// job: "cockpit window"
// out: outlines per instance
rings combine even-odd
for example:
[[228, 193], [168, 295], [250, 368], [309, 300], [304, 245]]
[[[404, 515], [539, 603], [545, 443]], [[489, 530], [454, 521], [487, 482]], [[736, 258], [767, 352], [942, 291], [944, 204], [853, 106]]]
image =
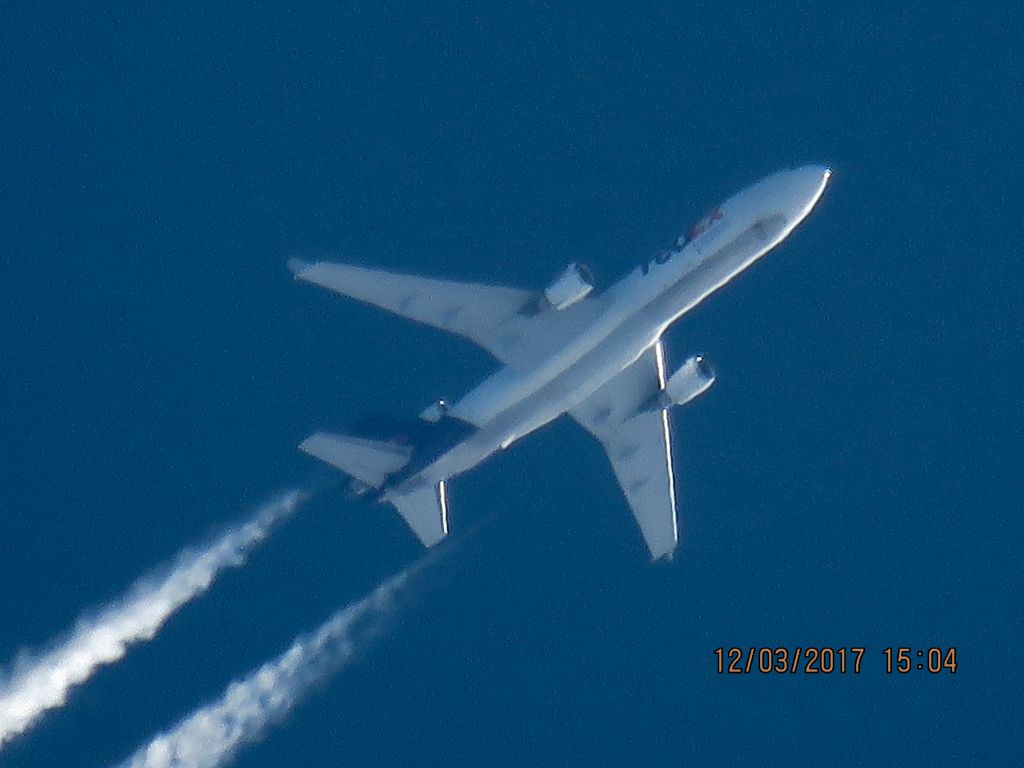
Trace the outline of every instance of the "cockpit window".
[[688, 234], [688, 238], [691, 240], [699, 236], [712, 226], [715, 222], [724, 218], [724, 214], [719, 207], [713, 209], [696, 224], [691, 229]]

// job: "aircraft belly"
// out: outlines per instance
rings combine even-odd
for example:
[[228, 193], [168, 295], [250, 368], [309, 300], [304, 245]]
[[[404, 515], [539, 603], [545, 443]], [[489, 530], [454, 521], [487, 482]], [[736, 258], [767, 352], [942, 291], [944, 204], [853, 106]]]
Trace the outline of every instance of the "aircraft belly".
[[662, 331], [662, 323], [650, 313], [644, 312], [632, 317], [632, 321], [622, 325], [599, 345], [544, 385], [516, 402], [502, 404], [495, 416], [464, 441], [455, 446], [407, 482], [411, 486], [426, 482], [435, 483], [455, 476], [475, 467], [493, 454], [554, 420], [588, 397], [607, 381], [633, 362], [658, 339]]
[[661, 288], [652, 281], [636, 285], [625, 295], [618, 295], [596, 322], [565, 347], [541, 362], [533, 369], [525, 372], [506, 367], [494, 374], [452, 406], [451, 414], [456, 417], [482, 428], [501, 415], [508, 405], [525, 401], [538, 394], [578, 366], [587, 358], [601, 354], [601, 349], [625, 327], [634, 324], [640, 316], [647, 314], [645, 308], [658, 294]]

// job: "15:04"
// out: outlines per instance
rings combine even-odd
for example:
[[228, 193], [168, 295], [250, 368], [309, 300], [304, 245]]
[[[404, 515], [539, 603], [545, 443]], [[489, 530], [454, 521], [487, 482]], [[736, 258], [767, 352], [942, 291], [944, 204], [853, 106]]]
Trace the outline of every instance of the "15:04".
[[957, 669], [957, 651], [955, 647], [945, 648], [931, 647], [923, 649], [916, 649], [908, 647], [888, 647], [883, 650], [886, 661], [886, 673], [893, 673], [906, 674], [915, 670], [938, 674], [944, 672], [955, 673]]

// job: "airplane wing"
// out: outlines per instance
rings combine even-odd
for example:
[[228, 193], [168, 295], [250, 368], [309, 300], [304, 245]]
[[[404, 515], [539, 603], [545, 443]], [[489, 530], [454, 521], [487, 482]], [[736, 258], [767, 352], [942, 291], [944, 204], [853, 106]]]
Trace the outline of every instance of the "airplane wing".
[[316, 284], [357, 300], [374, 305], [409, 319], [463, 336], [485, 349], [506, 365], [522, 369], [528, 367], [558, 348], [595, 318], [604, 307], [597, 297], [589, 297], [560, 312], [542, 305], [540, 292], [500, 286], [447, 281], [329, 262], [310, 264], [294, 259], [288, 263], [297, 279]]
[[666, 378], [662, 342], [658, 341], [638, 359], [568, 413], [601, 442], [611, 462], [613, 470], [631, 508], [653, 559], [672, 555], [677, 545], [678, 535], [670, 431], [667, 411], [655, 407], [648, 411], [649, 404], [665, 386]]

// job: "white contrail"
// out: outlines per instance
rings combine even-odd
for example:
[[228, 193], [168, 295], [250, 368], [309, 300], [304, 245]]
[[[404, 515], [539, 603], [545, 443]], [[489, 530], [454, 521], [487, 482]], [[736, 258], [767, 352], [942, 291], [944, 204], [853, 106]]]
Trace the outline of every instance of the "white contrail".
[[371, 593], [336, 613], [313, 633], [299, 637], [285, 653], [229, 686], [221, 699], [196, 710], [168, 732], [157, 736], [122, 764], [119, 768], [214, 768], [232, 759], [240, 747], [260, 739], [269, 724], [281, 721], [312, 687], [339, 670], [377, 634], [394, 605], [396, 594], [418, 566], [414, 565], [376, 587]]
[[307, 494], [292, 490], [260, 507], [249, 520], [233, 528], [204, 548], [188, 549], [179, 554], [169, 569], [159, 569], [136, 582], [126, 594], [101, 610], [96, 616], [80, 618], [68, 636], [46, 653], [16, 660], [13, 671], [0, 677], [0, 746], [26, 730], [46, 711], [64, 705], [71, 688], [86, 681], [100, 667], [122, 659], [130, 645], [152, 638], [171, 615], [184, 604], [207, 590], [221, 570], [243, 564], [252, 548], [265, 538], [274, 525], [290, 515]]

